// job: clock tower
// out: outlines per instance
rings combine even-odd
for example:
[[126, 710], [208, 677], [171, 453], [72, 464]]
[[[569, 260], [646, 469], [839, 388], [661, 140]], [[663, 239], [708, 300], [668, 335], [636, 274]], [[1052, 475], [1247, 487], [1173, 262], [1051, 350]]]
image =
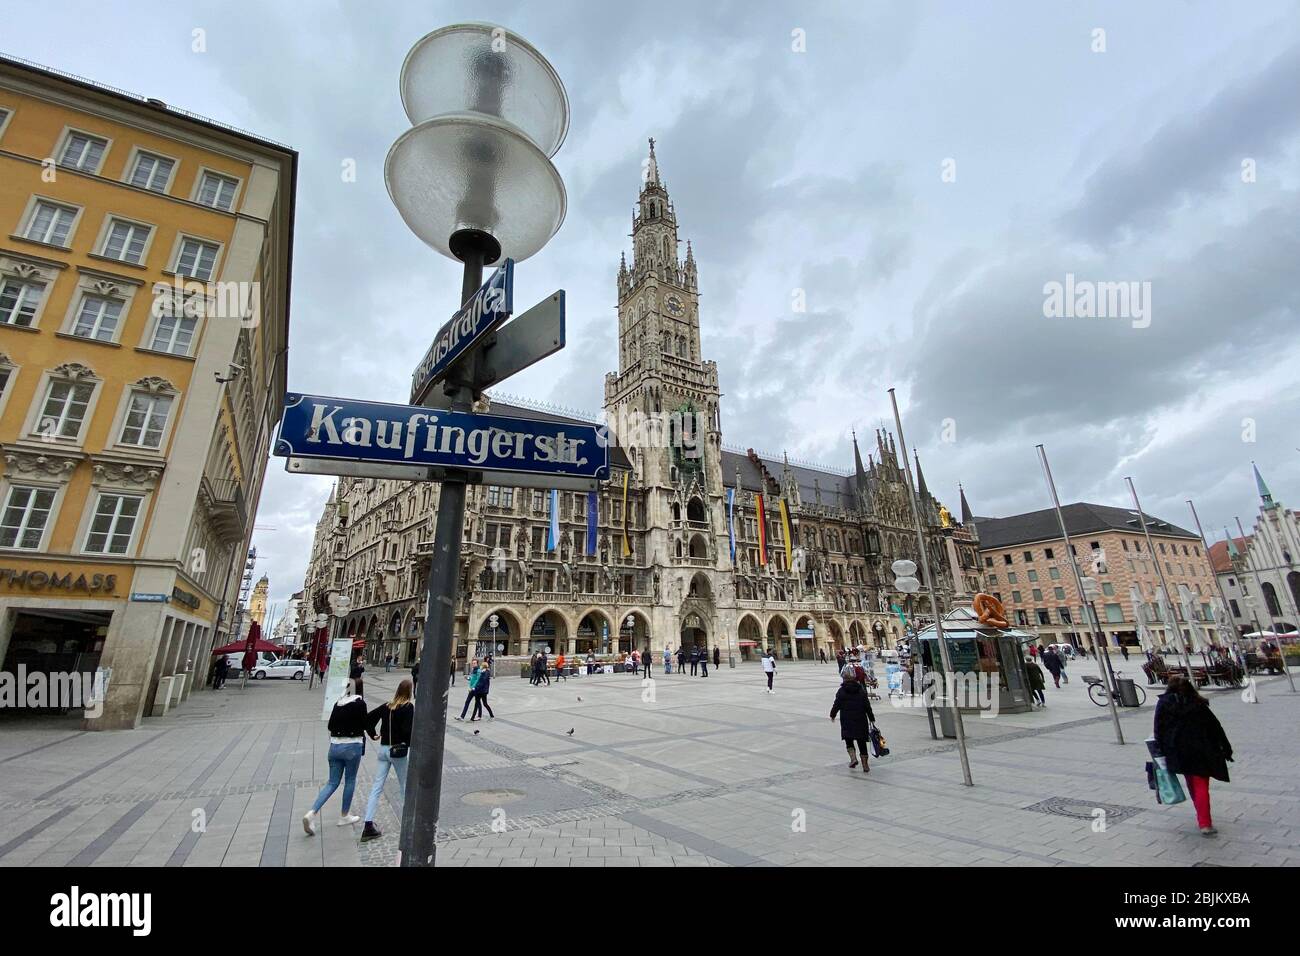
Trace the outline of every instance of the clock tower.
[[[636, 482], [646, 490], [648, 561], [670, 569], [666, 586], [684, 599], [697, 592], [716, 598], [717, 575], [730, 568], [722, 473], [718, 375], [716, 363], [701, 358], [698, 279], [695, 258], [688, 242], [684, 259], [680, 259], [676, 213], [661, 176], [652, 138], [632, 223], [632, 261], [621, 258], [617, 277], [619, 346], [619, 371], [605, 376], [605, 418], [632, 462]], [[696, 619], [716, 620], [715, 607], [698, 606]]]

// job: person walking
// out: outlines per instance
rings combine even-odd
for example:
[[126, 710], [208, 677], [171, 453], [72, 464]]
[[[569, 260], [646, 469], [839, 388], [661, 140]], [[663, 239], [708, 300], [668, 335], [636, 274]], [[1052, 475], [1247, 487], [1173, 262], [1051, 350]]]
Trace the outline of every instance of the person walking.
[[595, 672], [596, 660], [594, 652], [589, 651], [586, 659], [587, 673], [589, 676]]
[[690, 653], [690, 670], [691, 676], [698, 676], [698, 667], [700, 656], [698, 646], [693, 646]]
[[1159, 752], [1165, 759], [1168, 772], [1184, 774], [1196, 813], [1198, 826], [1203, 836], [1214, 836], [1217, 832], [1212, 820], [1209, 788], [1211, 778], [1230, 782], [1227, 763], [1233, 761], [1233, 749], [1219, 721], [1193, 683], [1179, 673], [1169, 677], [1167, 690], [1158, 698], [1154, 718], [1154, 735]]
[[335, 702], [327, 725], [330, 743], [327, 758], [329, 770], [329, 779], [319, 792], [312, 806], [302, 819], [303, 827], [307, 835], [314, 837], [321, 808], [342, 783], [343, 787], [341, 814], [338, 826], [349, 826], [360, 820], [359, 816], [350, 813], [357, 772], [364, 750], [364, 738], [368, 716], [364, 700], [356, 691], [354, 681], [348, 680], [344, 695]]
[[631, 653], [629, 659], [629, 666], [626, 668], [635, 676], [639, 674], [640, 666], [640, 655], [638, 650], [634, 648]]
[[363, 662], [362, 654], [357, 654], [353, 659], [349, 673], [349, 679], [354, 682], [355, 690], [355, 694], [360, 697], [364, 697], [363, 684], [363, 676], [365, 669]]
[[562, 651], [557, 656], [556, 660], [557, 680], [563, 679], [567, 682], [567, 677], [565, 673], [566, 659]]
[[830, 718], [833, 722], [839, 715], [841, 736], [850, 755], [850, 769], [857, 767], [859, 762], [855, 750], [860, 754], [863, 773], [869, 772], [869, 759], [868, 742], [874, 717], [866, 691], [858, 679], [853, 666], [845, 666], [840, 673], [842, 681], [837, 691], [830, 713]]
[[419, 658], [417, 658], [411, 668], [411, 677], [413, 684], [413, 690], [419, 687], [418, 686]]
[[644, 675], [644, 679], [652, 679], [652, 670], [653, 660], [651, 650], [647, 645], [643, 652], [641, 658]]
[[672, 662], [672, 654], [670, 646], [665, 645], [663, 652], [663, 663], [665, 675], [671, 674]]
[[677, 655], [678, 673], [679, 675], [685, 673], [687, 656], [686, 653], [685, 646], [683, 645], [678, 647]]
[[761, 661], [763, 670], [766, 676], [767, 686], [767, 693], [774, 694], [773, 683], [776, 670], [776, 661], [770, 646], [764, 652]]
[[713, 664], [715, 668], [720, 668], [720, 649], [716, 644], [713, 650]]
[[837, 649], [836, 654], [836, 660], [837, 668], [841, 673], [846, 663], [846, 657], [843, 649]]
[[1060, 689], [1061, 660], [1057, 652], [1050, 647], [1045, 649], [1041, 656], [1042, 665], [1051, 673], [1056, 688]]
[[229, 669], [229, 664], [225, 655], [221, 655], [216, 662], [213, 681], [213, 685], [214, 689], [222, 689], [226, 680]]
[[540, 653], [534, 653], [530, 659], [530, 666], [531, 670], [530, 679], [530, 685], [537, 686], [540, 682]]
[[392, 655], [385, 655], [384, 661], [384, 665], [385, 673], [391, 672], [392, 662]]
[[550, 686], [549, 672], [548, 674], [549, 663], [548, 657], [546, 649], [542, 649], [539, 653], [540, 661], [540, 676], [547, 686]]
[[1120, 646], [1121, 655], [1125, 661], [1129, 660], [1129, 653], [1127, 645], [1122, 642], [1121, 641]]
[[707, 647], [701, 649], [700, 659], [701, 667], [701, 676], [708, 677], [709, 655]]
[[491, 675], [488, 666], [485, 662], [480, 668], [479, 675], [474, 691], [474, 708], [470, 721], [481, 720], [482, 710], [486, 707], [489, 717], [494, 719], [495, 715], [487, 701], [490, 689]]
[[1032, 696], [1036, 699], [1042, 707], [1046, 707], [1046, 700], [1044, 692], [1045, 686], [1045, 679], [1042, 669], [1031, 655], [1025, 659]]
[[378, 760], [374, 779], [365, 812], [361, 841], [365, 842], [382, 837], [374, 822], [381, 794], [390, 769], [396, 773], [400, 791], [404, 796], [414, 714], [413, 683], [410, 679], [402, 679], [399, 684], [393, 698], [372, 710], [367, 717], [367, 729], [372, 739], [379, 742]]
[[467, 675], [467, 695], [464, 702], [461, 713], [455, 719], [459, 721], [463, 721], [471, 703], [476, 698], [476, 686], [480, 677], [479, 663], [478, 659], [472, 659], [470, 663], [469, 671]]
[[1069, 659], [1066, 655], [1058, 654], [1058, 658], [1060, 666], [1060, 675], [1062, 683], [1067, 684], [1067, 686], [1069, 682], [1067, 670]]

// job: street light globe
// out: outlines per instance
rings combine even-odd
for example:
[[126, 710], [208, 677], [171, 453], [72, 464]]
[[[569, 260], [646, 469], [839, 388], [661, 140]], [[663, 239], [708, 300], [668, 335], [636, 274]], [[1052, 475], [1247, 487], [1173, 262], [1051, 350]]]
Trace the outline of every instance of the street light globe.
[[403, 106], [413, 126], [442, 115], [463, 112], [485, 114], [512, 124], [550, 158], [554, 156], [566, 137], [569, 125], [569, 104], [562, 81], [550, 63], [525, 39], [501, 26], [484, 23], [464, 23], [447, 26], [429, 33], [413, 46], [402, 65], [400, 84]]
[[550, 160], [567, 135], [569, 116], [567, 96], [555, 70], [528, 42], [498, 26], [474, 23], [453, 25], [430, 33], [415, 44], [403, 64], [400, 83], [404, 108], [415, 126], [397, 139], [386, 158], [384, 176], [389, 195], [409, 228], [425, 243], [449, 258], [462, 259], [470, 247], [479, 247], [486, 265], [503, 256], [519, 262], [537, 253], [561, 227], [568, 203], [562, 180]]

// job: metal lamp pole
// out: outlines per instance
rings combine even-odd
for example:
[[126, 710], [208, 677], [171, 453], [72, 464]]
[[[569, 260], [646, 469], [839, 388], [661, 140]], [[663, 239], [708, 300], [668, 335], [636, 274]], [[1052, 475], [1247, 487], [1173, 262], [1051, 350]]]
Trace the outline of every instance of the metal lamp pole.
[[1193, 681], [1193, 675], [1189, 650], [1174, 610], [1163, 568], [1154, 547], [1132, 478], [1127, 476], [1125, 480], [1128, 484], [1143, 534], [1160, 582], [1165, 611], [1169, 616], [1169, 622], [1178, 637], [1178, 644], [1182, 651], [1188, 679]]
[[[1266, 611], [1268, 607], [1262, 589], [1261, 578], [1250, 559], [1248, 546], [1243, 554], [1247, 566], [1254, 576], [1256, 587], [1256, 592], [1260, 598], [1265, 600]], [[1287, 677], [1291, 692], [1295, 692], [1294, 681], [1286, 662], [1286, 656], [1279, 637], [1277, 643], [1282, 665], [1283, 674]], [[1245, 537], [1240, 518], [1236, 517], [1236, 521], [1244, 544]], [[1269, 611], [1270, 628], [1276, 636], [1275, 623], [1272, 617], [1271, 611]]]
[[[1209, 545], [1207, 541], [1193, 501], [1188, 498], [1187, 503], [1193, 515], [1194, 521], [1201, 539], [1207, 562], [1209, 564]], [[1230, 606], [1220, 578], [1211, 565], [1211, 570], [1221, 602], [1222, 611], [1225, 616], [1230, 616]], [[1240, 636], [1234, 624], [1229, 620], [1226, 625], [1230, 632], [1233, 647], [1237, 653], [1238, 663], [1244, 667], [1244, 657], [1241, 652], [1240, 641]]]
[[[1044, 474], [1052, 499], [1065, 547], [1066, 556], [1073, 571], [1081, 602], [1088, 607], [1093, 619], [1091, 624], [1100, 639], [1102, 631], [1091, 598], [1076, 560], [1052, 475], [1043, 444], [1037, 444], [1037, 448]], [[1116, 737], [1116, 743], [1125, 744], [1116, 704], [1116, 694], [1106, 667], [1098, 654], [1099, 668], [1107, 695]]]
[[922, 570], [935, 619], [935, 626], [945, 679], [945, 691], [952, 714], [965, 785], [973, 786], [962, 718], [955, 693], [946, 684], [953, 679], [953, 671], [944, 633], [941, 614], [930, 568], [918, 504], [910, 467], [904, 435], [894, 389], [890, 387], [888, 391], [891, 400], [902, 456], [914, 521]]

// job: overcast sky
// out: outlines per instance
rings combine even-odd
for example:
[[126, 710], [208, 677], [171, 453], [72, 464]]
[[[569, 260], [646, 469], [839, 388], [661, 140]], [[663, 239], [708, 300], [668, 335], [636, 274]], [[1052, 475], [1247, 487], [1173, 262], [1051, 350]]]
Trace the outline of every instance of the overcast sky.
[[[413, 364], [457, 302], [460, 268], [420, 244], [390, 205], [381, 176], [387, 148], [409, 125], [398, 99], [398, 71], [407, 49], [429, 30], [466, 19], [499, 22], [534, 42], [564, 79], [572, 105], [571, 135], [554, 160], [568, 187], [568, 219], [546, 249], [516, 270], [518, 305], [567, 289], [569, 348], [508, 382], [504, 392], [599, 411], [605, 371], [617, 368], [615, 269], [625, 248], [648, 136], [655, 136], [662, 174], [699, 263], [703, 354], [720, 364], [724, 442], [849, 467], [850, 440], [891, 418], [886, 388], [897, 386], [909, 440], [918, 446], [930, 489], [954, 509], [960, 480], [977, 514], [1005, 515], [1049, 506], [1033, 445], [1045, 442], [1063, 500], [1129, 505], [1124, 476], [1133, 475], [1147, 511], [1187, 526], [1192, 496], [1213, 541], [1237, 513], [1249, 524], [1258, 504], [1248, 462], [1254, 458], [1284, 504], [1300, 505], [1300, 340], [1300, 17], [1293, 3], [785, 3], [740, 2], [196, 3], [24, 3], [3, 0], [3, 51], [152, 97], [289, 144], [301, 152], [289, 364], [292, 389], [403, 402]], [[288, 476], [273, 458], [253, 539], [277, 602], [301, 587], [310, 541], [330, 480]], [[1151, 283], [1147, 318], [1044, 317], [1045, 283], [1082, 281]], [[194, 29], [205, 30], [206, 52], [192, 52]], [[356, 160], [356, 182], [340, 176], [345, 160]]]

